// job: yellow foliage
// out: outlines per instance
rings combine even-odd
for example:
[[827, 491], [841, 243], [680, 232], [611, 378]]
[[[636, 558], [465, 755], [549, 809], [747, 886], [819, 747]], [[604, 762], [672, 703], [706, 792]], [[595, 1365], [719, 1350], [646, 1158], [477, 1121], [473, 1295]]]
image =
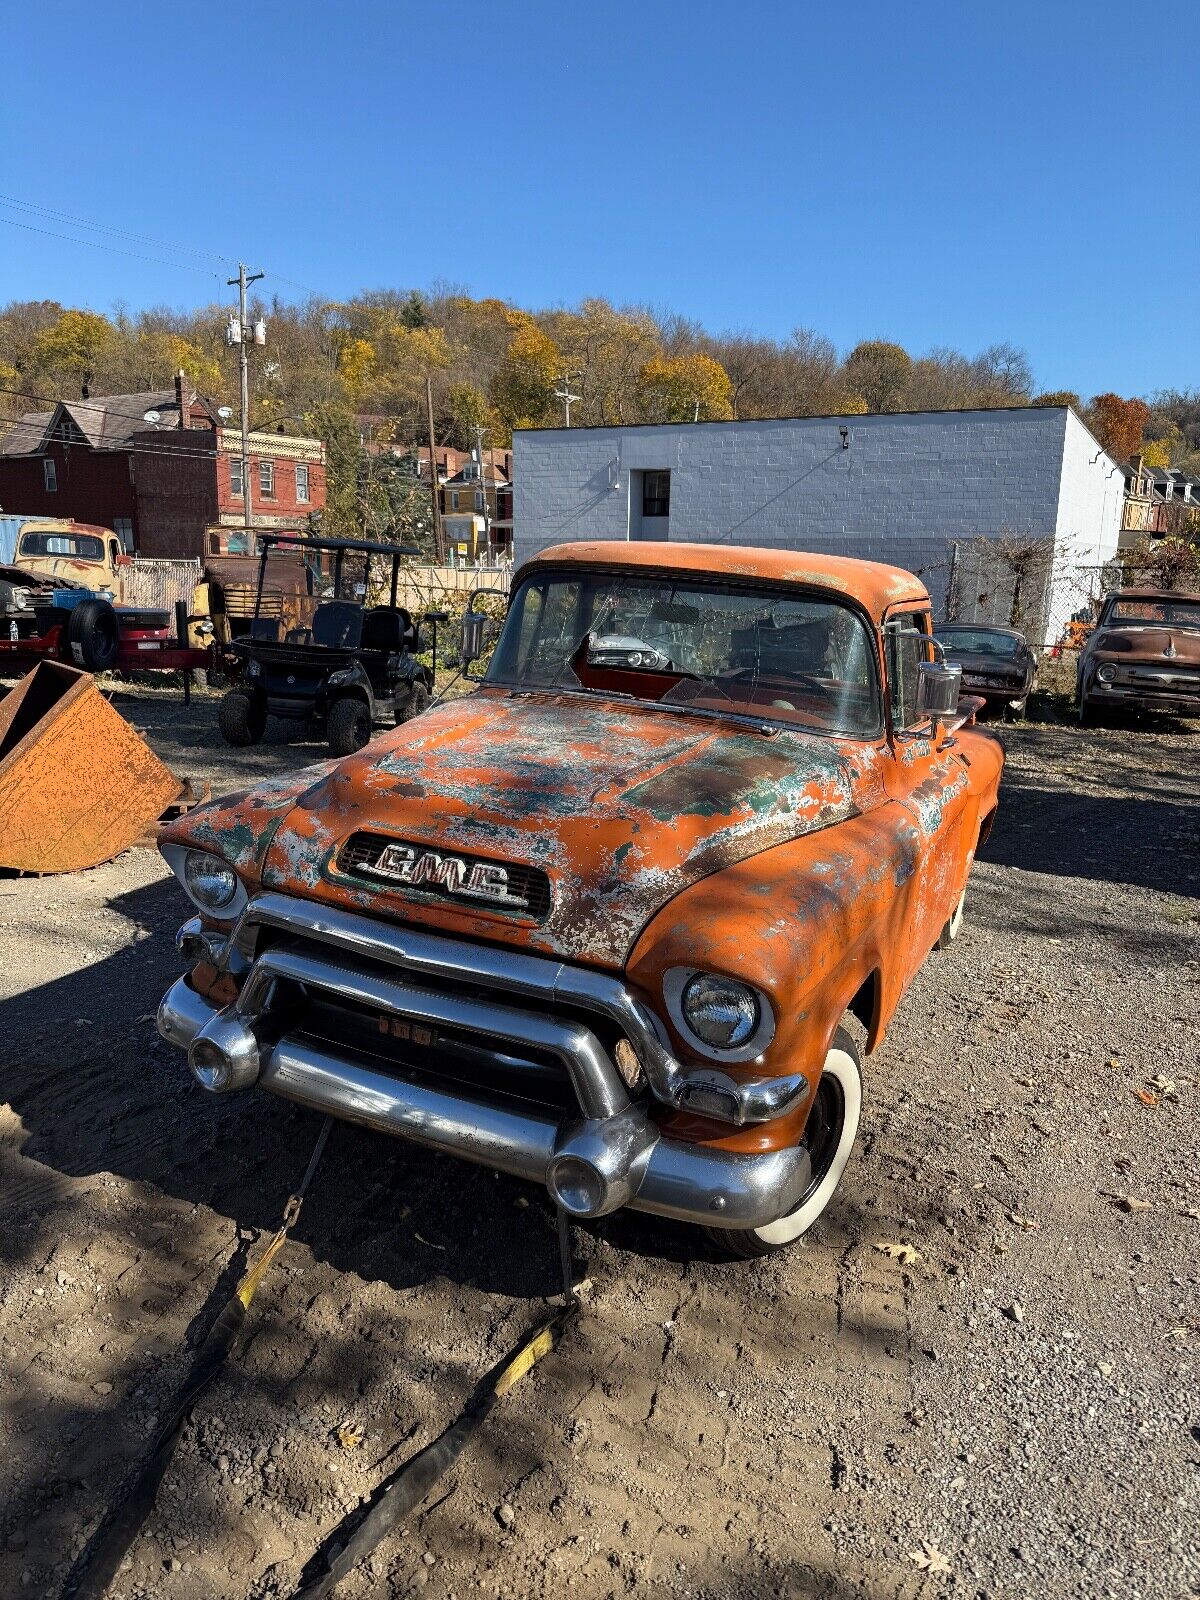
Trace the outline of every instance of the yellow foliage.
[[350, 396], [361, 394], [375, 366], [376, 355], [374, 347], [369, 341], [359, 338], [345, 340], [338, 354], [338, 372]]
[[198, 392], [209, 394], [220, 388], [222, 375], [219, 363], [188, 340], [173, 334], [169, 340], [172, 365], [175, 370], [182, 369]]
[[709, 355], [699, 353], [671, 358], [657, 352], [643, 365], [639, 378], [643, 404], [651, 420], [674, 422], [698, 420], [726, 420], [732, 417], [732, 384], [722, 365]]
[[55, 323], [38, 334], [34, 344], [34, 354], [37, 364], [52, 372], [70, 372], [86, 377], [94, 371], [99, 354], [112, 337], [114, 330], [107, 318], [87, 311], [67, 310]]
[[1171, 453], [1174, 439], [1169, 435], [1143, 442], [1141, 453], [1146, 467], [1157, 469], [1167, 469], [1171, 464]]
[[849, 395], [838, 405], [838, 414], [855, 415], [867, 414], [869, 409], [866, 399], [859, 395]]

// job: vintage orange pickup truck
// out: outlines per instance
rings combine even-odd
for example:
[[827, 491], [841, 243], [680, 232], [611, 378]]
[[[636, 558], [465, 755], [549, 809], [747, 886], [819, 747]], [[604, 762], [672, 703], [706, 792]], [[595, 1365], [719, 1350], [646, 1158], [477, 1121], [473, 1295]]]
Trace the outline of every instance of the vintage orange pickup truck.
[[[863, 1100], [860, 1054], [846, 1020], [857, 1018], [873, 1051], [925, 956], [957, 935], [973, 858], [995, 815], [1003, 749], [958, 702], [958, 670], [937, 660], [928, 593], [911, 573], [870, 562], [715, 545], [598, 542], [550, 548], [521, 569], [486, 672], [474, 689], [379, 737], [356, 755], [222, 798], [166, 829], [160, 848], [197, 910], [178, 938], [191, 969], [163, 998], [157, 1024], [211, 1092], [259, 1086], [308, 1106], [540, 1183], [569, 1215], [593, 1218], [626, 1206], [708, 1227], [735, 1254], [758, 1255], [797, 1240], [828, 1205], [852, 1150]], [[486, 619], [470, 610], [463, 622], [463, 659], [482, 659]]]

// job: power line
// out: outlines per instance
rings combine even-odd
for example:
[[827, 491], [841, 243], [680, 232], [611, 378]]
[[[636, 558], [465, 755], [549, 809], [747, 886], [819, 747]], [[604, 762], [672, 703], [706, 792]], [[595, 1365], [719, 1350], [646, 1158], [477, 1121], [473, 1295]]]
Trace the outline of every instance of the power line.
[[[0, 194], [0, 204], [18, 208], [37, 217], [73, 227], [106, 234], [114, 238], [146, 244], [189, 260], [171, 261], [93, 239], [73, 237], [9, 217], [0, 216], [0, 222], [64, 242], [97, 248], [154, 264], [169, 266], [185, 266], [192, 262], [217, 262], [224, 266], [236, 264], [232, 258], [216, 252], [204, 251], [96, 222], [16, 197]], [[276, 279], [320, 300], [330, 300], [330, 296], [310, 285], [275, 273]], [[219, 279], [219, 273], [207, 268], [192, 268]]]
[[200, 259], [225, 263], [230, 259], [213, 252], [195, 250], [191, 248], [83, 218], [16, 197], [0, 194], [0, 204], [16, 207], [54, 221], [103, 233]]
[[[0, 223], [69, 243], [100, 249], [127, 257], [173, 268], [179, 270], [182, 264], [178, 261], [171, 261], [150, 256], [99, 241], [75, 238], [8, 217], [0, 216]], [[191, 270], [221, 281], [219, 273], [195, 265]]]

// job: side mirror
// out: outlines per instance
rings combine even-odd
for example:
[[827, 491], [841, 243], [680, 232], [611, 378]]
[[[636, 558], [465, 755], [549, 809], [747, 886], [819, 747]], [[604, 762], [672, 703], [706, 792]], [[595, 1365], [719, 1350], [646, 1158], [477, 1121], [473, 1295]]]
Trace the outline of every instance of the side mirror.
[[464, 668], [482, 656], [485, 645], [486, 630], [488, 619], [485, 614], [468, 610], [463, 614], [461, 629], [460, 658]]
[[960, 691], [962, 668], [958, 665], [949, 665], [939, 662], [921, 661], [918, 667], [917, 711], [919, 717], [928, 716], [935, 722], [953, 715], [957, 707]]

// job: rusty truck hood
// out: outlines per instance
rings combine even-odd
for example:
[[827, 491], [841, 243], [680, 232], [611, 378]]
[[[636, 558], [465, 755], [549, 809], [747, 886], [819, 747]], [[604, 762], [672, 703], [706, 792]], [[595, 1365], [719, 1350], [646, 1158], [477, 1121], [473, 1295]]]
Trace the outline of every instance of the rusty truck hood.
[[1092, 637], [1091, 644], [1095, 655], [1130, 658], [1160, 663], [1165, 659], [1187, 664], [1200, 663], [1200, 633], [1196, 629], [1161, 623], [1146, 623], [1099, 629]]
[[[602, 966], [620, 966], [649, 918], [685, 886], [748, 856], [851, 817], [883, 797], [872, 748], [782, 729], [767, 735], [751, 725], [584, 697], [486, 690], [442, 706], [379, 738], [358, 755], [314, 772], [291, 792], [279, 782], [195, 815], [187, 840], [223, 850], [269, 888]], [[349, 840], [370, 851], [395, 840], [421, 851], [543, 873], [550, 906], [538, 917], [520, 915], [437, 889], [374, 881], [346, 861]]]

